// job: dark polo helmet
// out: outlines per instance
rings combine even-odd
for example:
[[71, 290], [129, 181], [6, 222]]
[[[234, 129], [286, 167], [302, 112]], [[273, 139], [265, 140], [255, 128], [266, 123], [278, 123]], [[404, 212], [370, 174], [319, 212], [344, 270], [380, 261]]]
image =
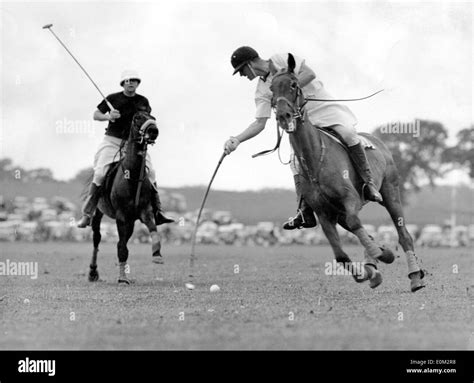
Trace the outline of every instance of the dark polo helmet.
[[242, 68], [242, 67], [255, 58], [259, 57], [258, 53], [252, 48], [247, 46], [243, 46], [235, 50], [231, 57], [231, 63], [234, 68], [233, 76]]

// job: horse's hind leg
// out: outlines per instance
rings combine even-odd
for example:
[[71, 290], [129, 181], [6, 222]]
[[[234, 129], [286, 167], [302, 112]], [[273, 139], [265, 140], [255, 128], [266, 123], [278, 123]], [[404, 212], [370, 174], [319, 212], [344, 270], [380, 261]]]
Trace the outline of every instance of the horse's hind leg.
[[365, 249], [366, 253], [366, 258], [379, 260], [384, 263], [392, 263], [395, 258], [393, 252], [389, 249], [380, 247], [375, 241], [367, 232], [363, 226], [358, 216], [358, 200], [347, 200], [344, 205], [346, 212], [345, 216], [340, 221], [344, 220], [346, 225], [350, 232], [357, 236], [358, 239]]
[[119, 272], [118, 283], [129, 284], [131, 283], [131, 281], [126, 274], [128, 274], [128, 270], [126, 270], [127, 263], [128, 257], [128, 252], [127, 243], [133, 233], [134, 225], [133, 221], [122, 222], [124, 221], [117, 220], [116, 222], [119, 236], [119, 241], [117, 244], [117, 249], [119, 264]]
[[341, 242], [336, 227], [336, 219], [323, 213], [318, 216], [322, 228], [330, 244], [335, 255], [336, 261], [342, 264], [345, 269], [351, 273], [356, 282], [362, 282], [368, 280], [371, 276], [370, 271], [358, 264], [353, 263], [349, 257], [342, 248]]
[[424, 277], [424, 273], [419, 264], [417, 256], [415, 254], [413, 240], [406, 228], [404, 215], [399, 193], [398, 182], [392, 182], [385, 180], [382, 185], [380, 192], [381, 191], [386, 208], [390, 215], [398, 233], [400, 243], [405, 253], [408, 267], [408, 276], [410, 280], [411, 290], [413, 292], [417, 291], [425, 286], [423, 279]]
[[97, 257], [99, 249], [99, 244], [101, 240], [100, 225], [103, 213], [97, 208], [92, 218], [91, 225], [93, 233], [93, 253], [90, 265], [90, 268], [88, 278], [89, 281], [92, 282], [98, 281], [99, 277], [99, 274], [97, 270]]

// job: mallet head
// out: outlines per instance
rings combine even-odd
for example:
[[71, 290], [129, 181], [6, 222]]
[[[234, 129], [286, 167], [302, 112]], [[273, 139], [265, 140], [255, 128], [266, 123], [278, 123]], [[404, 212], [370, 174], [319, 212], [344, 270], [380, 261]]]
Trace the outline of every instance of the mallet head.
[[48, 29], [52, 27], [54, 25], [52, 24], [48, 24], [46, 25], [45, 25], [41, 28], [45, 29]]

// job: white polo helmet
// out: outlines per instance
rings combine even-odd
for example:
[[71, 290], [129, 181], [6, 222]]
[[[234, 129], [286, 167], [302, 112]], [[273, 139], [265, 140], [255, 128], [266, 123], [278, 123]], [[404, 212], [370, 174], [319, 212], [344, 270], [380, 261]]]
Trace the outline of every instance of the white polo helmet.
[[122, 73], [120, 81], [120, 86], [122, 86], [124, 81], [128, 80], [135, 79], [139, 81], [140, 84], [141, 80], [141, 79], [137, 71], [133, 70], [126, 70], [122, 72]]

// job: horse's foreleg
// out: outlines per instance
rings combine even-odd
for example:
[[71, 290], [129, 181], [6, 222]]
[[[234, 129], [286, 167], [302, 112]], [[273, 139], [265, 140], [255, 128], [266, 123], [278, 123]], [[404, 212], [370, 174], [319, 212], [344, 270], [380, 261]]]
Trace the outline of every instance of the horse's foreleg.
[[421, 268], [414, 250], [414, 245], [413, 240], [406, 228], [404, 215], [399, 193], [398, 184], [385, 180], [382, 185], [381, 192], [384, 200], [385, 206], [390, 215], [398, 233], [399, 242], [405, 252], [408, 268], [408, 276], [410, 280], [411, 291], [414, 292], [424, 287], [425, 285], [422, 279], [424, 278], [424, 273]]
[[152, 262], [158, 264], [164, 264], [163, 259], [161, 253], [161, 239], [159, 234], [158, 234], [154, 216], [152, 211], [148, 211], [142, 215], [141, 220], [147, 227], [150, 233], [152, 241]]
[[127, 269], [128, 252], [127, 243], [133, 232], [134, 225], [133, 221], [125, 221], [117, 220], [116, 222], [118, 230], [119, 238], [117, 245], [117, 249], [119, 264], [119, 272], [118, 283], [130, 284], [131, 282], [127, 275], [130, 272]]
[[331, 218], [327, 216], [324, 213], [319, 216], [321, 226], [326, 236], [335, 255], [336, 261], [342, 264], [344, 268], [350, 272], [353, 276], [356, 282], [362, 282], [368, 280], [370, 276], [366, 268], [362, 267], [362, 265], [353, 263], [348, 255], [343, 251], [339, 235], [336, 228], [336, 220]]
[[99, 274], [97, 270], [97, 257], [99, 249], [99, 245], [101, 240], [100, 225], [103, 213], [97, 208], [92, 218], [91, 225], [93, 233], [93, 253], [90, 265], [90, 268], [88, 278], [89, 282], [96, 282], [99, 278]]

